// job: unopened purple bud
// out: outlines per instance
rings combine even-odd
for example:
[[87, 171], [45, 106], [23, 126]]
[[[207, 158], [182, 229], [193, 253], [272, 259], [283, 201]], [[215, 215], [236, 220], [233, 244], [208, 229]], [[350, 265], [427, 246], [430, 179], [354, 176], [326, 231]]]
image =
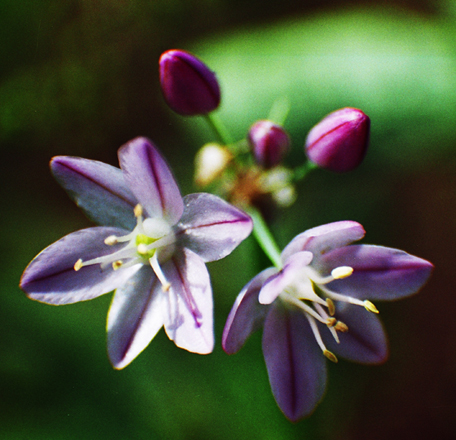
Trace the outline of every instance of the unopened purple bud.
[[269, 120], [260, 120], [252, 125], [248, 134], [248, 139], [257, 163], [266, 168], [270, 168], [280, 164], [285, 155], [288, 151], [290, 146], [290, 139], [286, 131], [280, 126]]
[[180, 50], [168, 50], [161, 55], [159, 62], [159, 71], [161, 88], [165, 99], [170, 108], [182, 115], [199, 115], [206, 114], [214, 110], [219, 106], [220, 100], [220, 90], [218, 82], [214, 73], [201, 61], [193, 55], [187, 52]]
[[358, 109], [346, 107], [329, 114], [310, 130], [305, 143], [305, 150], [309, 160], [313, 162], [322, 168], [337, 172], [346, 172], [355, 169], [362, 161], [366, 153], [369, 139], [370, 125], [370, 119], [365, 113]]

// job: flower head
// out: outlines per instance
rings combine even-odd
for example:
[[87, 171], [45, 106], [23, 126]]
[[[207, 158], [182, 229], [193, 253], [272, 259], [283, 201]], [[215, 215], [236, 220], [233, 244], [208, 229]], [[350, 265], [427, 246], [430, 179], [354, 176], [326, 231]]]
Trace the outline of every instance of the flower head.
[[91, 299], [115, 290], [107, 321], [108, 353], [114, 368], [122, 368], [129, 364], [149, 343], [162, 326], [176, 345], [189, 351], [204, 354], [213, 350], [212, 295], [209, 276], [204, 263], [226, 257], [252, 230], [252, 221], [246, 214], [213, 195], [202, 193], [181, 197], [178, 187], [165, 161], [150, 141], [144, 138], [136, 138], [119, 149], [120, 169], [100, 162], [75, 157], [57, 156], [51, 162], [51, 169], [57, 180], [91, 219], [105, 226], [85, 229], [69, 234], [45, 249], [28, 265], [21, 279], [20, 285], [30, 298], [50, 304], [67, 304]]
[[305, 148], [306, 153], [309, 159], [320, 167], [326, 169], [336, 172], [346, 172], [355, 169], [363, 161], [367, 148], [369, 139], [370, 127], [370, 120], [368, 116], [360, 110], [348, 107], [333, 112], [328, 115], [310, 130], [306, 139]]
[[257, 163], [266, 168], [270, 168], [277, 165], [282, 161], [290, 146], [290, 139], [286, 131], [280, 125], [268, 120], [260, 120], [253, 124], [250, 128], [248, 135], [248, 140]]
[[294, 421], [310, 414], [322, 398], [326, 385], [326, 358], [337, 363], [337, 356], [365, 364], [377, 364], [385, 361], [388, 355], [387, 340], [381, 323], [377, 316], [378, 311], [370, 300], [394, 300], [416, 293], [428, 279], [433, 267], [429, 262], [396, 249], [370, 245], [350, 245], [354, 241], [361, 239], [365, 232], [360, 224], [350, 221], [342, 221], [313, 228], [297, 236], [286, 246], [281, 255], [283, 265], [282, 269], [268, 268], [252, 279], [240, 293], [229, 315], [223, 334], [223, 348], [229, 354], [237, 352], [252, 332], [264, 326], [262, 345], [272, 391], [279, 406], [286, 416]]
[[220, 90], [218, 82], [215, 75], [203, 62], [193, 55], [183, 50], [168, 50], [161, 55], [159, 62], [159, 72], [161, 88], [165, 99], [167, 103], [176, 113], [189, 116], [206, 114], [216, 109], [220, 103]]

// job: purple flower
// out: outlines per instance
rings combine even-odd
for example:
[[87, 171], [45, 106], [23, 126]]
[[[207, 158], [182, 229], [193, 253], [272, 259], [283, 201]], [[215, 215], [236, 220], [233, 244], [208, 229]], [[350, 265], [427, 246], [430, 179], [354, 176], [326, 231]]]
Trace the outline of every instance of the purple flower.
[[59, 305], [92, 299], [116, 289], [108, 315], [107, 328], [108, 353], [113, 366], [119, 369], [125, 367], [144, 349], [163, 325], [168, 336], [177, 346], [193, 352], [205, 354], [213, 350], [213, 325], [212, 296], [209, 276], [204, 263], [226, 257], [252, 230], [252, 221], [246, 214], [213, 195], [202, 193], [181, 197], [178, 187], [165, 161], [150, 141], [144, 138], [136, 138], [119, 149], [120, 169], [100, 162], [74, 157], [58, 156], [51, 161], [51, 169], [57, 180], [91, 219], [104, 225], [81, 230], [68, 235], [43, 250], [29, 265], [24, 272], [20, 285], [30, 298], [50, 304]]
[[185, 51], [179, 50], [168, 50], [161, 55], [159, 62], [159, 72], [161, 88], [165, 99], [170, 108], [179, 114], [188, 116], [206, 114], [216, 109], [220, 103], [220, 90], [218, 82], [214, 73], [200, 60], [193, 55]]
[[266, 168], [270, 168], [277, 165], [282, 161], [290, 146], [290, 140], [286, 131], [279, 125], [267, 120], [260, 120], [253, 124], [250, 129], [248, 135], [248, 140], [256, 160], [259, 164]]
[[297, 236], [286, 246], [281, 255], [283, 265], [282, 269], [268, 268], [252, 279], [241, 291], [229, 315], [223, 334], [223, 348], [228, 354], [237, 353], [251, 333], [260, 327], [264, 327], [262, 345], [272, 391], [279, 406], [286, 416], [293, 421], [309, 415], [320, 401], [325, 390], [327, 377], [325, 357], [337, 363], [337, 356], [365, 364], [377, 364], [385, 361], [388, 354], [387, 340], [381, 323], [376, 315], [378, 311], [370, 300], [394, 300], [414, 294], [422, 287], [429, 277], [433, 267], [431, 263], [396, 249], [370, 245], [349, 245], [364, 236], [365, 232], [361, 225], [352, 221], [342, 221], [313, 228]]
[[345, 172], [353, 170], [361, 163], [364, 158], [368, 145], [370, 129], [370, 120], [368, 116], [360, 110], [347, 107], [331, 113], [327, 116], [311, 129], [306, 139], [305, 148], [306, 153], [309, 159], [320, 167], [326, 169], [336, 172]]

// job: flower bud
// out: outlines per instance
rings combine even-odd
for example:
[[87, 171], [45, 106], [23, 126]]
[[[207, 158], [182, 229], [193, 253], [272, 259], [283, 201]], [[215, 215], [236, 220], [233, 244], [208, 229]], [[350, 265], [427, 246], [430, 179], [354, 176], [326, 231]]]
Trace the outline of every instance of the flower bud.
[[159, 71], [161, 88], [165, 99], [170, 108], [182, 115], [199, 115], [206, 114], [214, 110], [219, 106], [220, 100], [220, 90], [218, 82], [214, 73], [201, 61], [193, 55], [187, 52], [180, 50], [168, 50], [161, 55], [159, 62]]
[[328, 115], [312, 128], [308, 134], [305, 145], [305, 150], [309, 160], [321, 167], [336, 172], [344, 172], [353, 170], [361, 163], [365, 155], [368, 144], [370, 128], [370, 120], [368, 116], [360, 110], [348, 107], [336, 111]]
[[260, 120], [252, 125], [248, 134], [248, 140], [255, 158], [257, 162], [265, 168], [270, 168], [279, 164], [289, 149], [290, 145], [290, 140], [286, 131], [280, 126], [268, 120]]

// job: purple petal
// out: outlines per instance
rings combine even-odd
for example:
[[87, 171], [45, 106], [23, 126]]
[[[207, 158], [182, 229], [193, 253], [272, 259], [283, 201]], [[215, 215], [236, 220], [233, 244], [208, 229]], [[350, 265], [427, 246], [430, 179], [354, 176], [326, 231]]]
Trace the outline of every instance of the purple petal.
[[221, 259], [229, 254], [251, 233], [253, 225], [251, 218], [242, 211], [214, 195], [205, 193], [197, 193], [184, 196], [185, 209], [181, 219], [176, 228], [176, 234], [181, 246], [190, 249], [201, 257], [205, 262]]
[[107, 330], [107, 336], [108, 352], [111, 362], [116, 369], [124, 368], [140, 354], [147, 346], [164, 324], [164, 317], [166, 310], [165, 295], [158, 280], [154, 274], [150, 266], [144, 266], [127, 283], [116, 290], [108, 315]]
[[259, 302], [262, 304], [270, 304], [283, 292], [286, 287], [290, 285], [302, 269], [312, 261], [313, 255], [311, 252], [302, 251], [304, 252], [298, 252], [292, 255], [286, 260], [286, 264], [281, 271], [266, 281], [259, 295]]
[[318, 264], [318, 260], [321, 255], [331, 250], [344, 246], [360, 239], [366, 234], [363, 228], [359, 223], [352, 221], [340, 221], [316, 227], [308, 230], [296, 236], [285, 248], [282, 253], [283, 262], [293, 254], [305, 250], [314, 253], [314, 260], [312, 264]]
[[222, 346], [227, 354], [233, 354], [240, 350], [250, 335], [262, 326], [268, 307], [259, 303], [258, 298], [259, 292], [265, 280], [278, 271], [274, 268], [268, 268], [257, 275], [244, 287], [238, 296], [227, 319], [223, 333], [222, 342]]
[[326, 386], [326, 364], [325, 359], [316, 342], [307, 320], [302, 311], [290, 305], [286, 305], [279, 300], [272, 304], [264, 324], [263, 341], [262, 345], [272, 391], [277, 403], [285, 415], [292, 421], [296, 421], [303, 417], [310, 415], [322, 397]]
[[99, 224], [107, 226], [116, 226], [131, 230], [136, 224], [133, 209], [137, 202], [134, 196], [126, 184], [121, 170], [110, 165], [97, 161], [74, 157], [58, 156], [53, 158], [50, 164], [52, 173], [58, 182], [82, 210], [87, 214], [90, 219]]
[[348, 304], [349, 303], [338, 303], [336, 309], [336, 313], [335, 317], [347, 325], [349, 330], [344, 333], [338, 332], [340, 343], [336, 342], [326, 326], [320, 324], [320, 332], [327, 348], [338, 356], [342, 357], [349, 360], [365, 364], [379, 364], [385, 362], [388, 356], [388, 345], [386, 335], [384, 331], [382, 323], [376, 314], [369, 312], [362, 307]]
[[164, 320], [165, 329], [168, 336], [179, 347], [195, 353], [204, 354], [210, 353], [213, 349], [214, 344], [213, 325], [213, 311], [212, 294], [208, 272], [201, 258], [188, 249], [176, 250], [171, 260], [161, 266], [167, 279], [171, 284], [167, 300], [168, 311], [165, 315]]
[[78, 271], [74, 271], [74, 265], [79, 258], [85, 261], [110, 254], [124, 246], [120, 244], [112, 246], [104, 245], [104, 239], [111, 235], [123, 235], [127, 232], [119, 228], [104, 227], [94, 227], [75, 232], [64, 237], [48, 247], [35, 257], [25, 270], [21, 278], [20, 287], [27, 293], [30, 298], [43, 302], [56, 305], [72, 303], [91, 299], [116, 289], [128, 280], [141, 267], [138, 265], [114, 271], [110, 265], [104, 269], [98, 264], [83, 267]]
[[352, 245], [342, 248], [333, 250], [322, 257], [322, 264], [330, 270], [335, 267], [342, 266], [351, 266], [354, 270], [353, 274], [346, 278], [334, 281], [326, 286], [332, 290], [344, 294], [362, 299], [394, 300], [414, 294], [423, 286], [430, 276], [434, 266], [428, 261], [411, 255], [403, 251], [391, 248], [371, 245]]
[[137, 137], [120, 148], [118, 153], [120, 165], [127, 183], [139, 202], [150, 217], [163, 217], [172, 224], [177, 223], [181, 216], [183, 211], [183, 204], [181, 195], [179, 189], [170, 169], [161, 155], [153, 144], [147, 138]]

